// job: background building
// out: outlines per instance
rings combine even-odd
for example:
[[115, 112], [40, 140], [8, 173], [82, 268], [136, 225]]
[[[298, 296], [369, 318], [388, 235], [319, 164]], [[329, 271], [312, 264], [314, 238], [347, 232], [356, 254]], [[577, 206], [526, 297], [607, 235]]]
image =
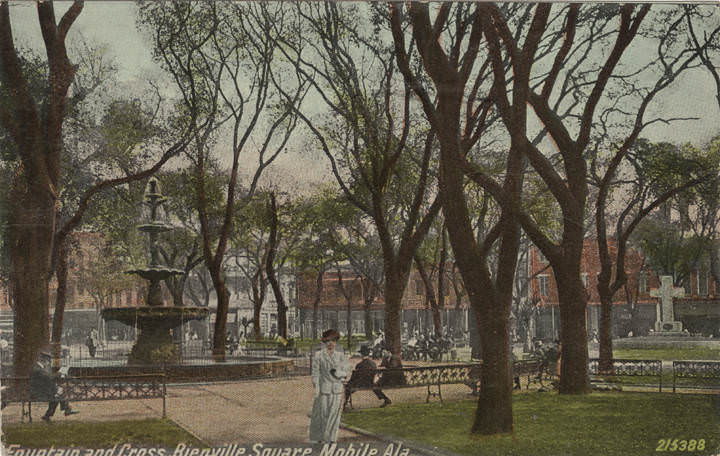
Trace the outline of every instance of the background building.
[[[358, 274], [346, 269], [342, 274], [342, 283], [336, 271], [324, 272], [322, 279], [322, 288], [318, 302], [317, 333], [335, 327], [342, 334], [347, 334], [347, 312], [350, 307], [352, 331], [353, 335], [362, 335], [366, 333], [366, 295], [368, 286], [364, 287]], [[429, 333], [433, 332], [433, 318], [428, 293], [418, 271], [412, 269], [402, 301], [403, 336], [416, 332]], [[457, 294], [448, 273], [448, 279], [442, 291], [444, 304], [439, 311], [442, 330], [459, 337], [468, 331], [468, 301], [459, 285]], [[309, 338], [312, 334], [312, 324], [315, 312], [314, 304], [318, 294], [317, 276], [310, 274], [298, 275], [298, 314], [299, 334]], [[384, 299], [380, 291], [370, 297], [368, 307], [370, 330], [375, 332], [384, 331], [385, 318]], [[435, 298], [439, 297], [436, 276], [433, 280]]]
[[[651, 296], [650, 291], [661, 286], [658, 274], [646, 267], [643, 255], [636, 250], [628, 249], [626, 259], [627, 284], [614, 295], [613, 302], [613, 328], [612, 333], [614, 337], [626, 337], [631, 333], [635, 335], [647, 335], [654, 326], [658, 315], [659, 300]], [[689, 280], [684, 280], [685, 296], [674, 300], [675, 316], [692, 333], [720, 335], [720, 288], [708, 272], [710, 268], [702, 265], [692, 270]], [[544, 339], [554, 339], [558, 337], [560, 322], [557, 287], [554, 274], [548, 262], [536, 247], [532, 247], [530, 253], [530, 289], [531, 301], [537, 305], [536, 328], [536, 337]], [[582, 278], [585, 285], [587, 300], [587, 327], [590, 338], [599, 331], [600, 301], [597, 289], [597, 276], [601, 270], [596, 239], [587, 238], [584, 242], [584, 248], [582, 262]], [[616, 243], [609, 239], [610, 255], [614, 256], [616, 252]]]

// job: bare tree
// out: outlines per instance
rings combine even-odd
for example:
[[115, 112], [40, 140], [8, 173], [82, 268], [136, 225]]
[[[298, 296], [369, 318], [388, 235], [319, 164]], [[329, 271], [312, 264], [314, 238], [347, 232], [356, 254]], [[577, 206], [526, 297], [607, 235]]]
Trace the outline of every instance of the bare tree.
[[[506, 89], [501, 61], [493, 62], [479, 53], [484, 31], [489, 34], [486, 7], [478, 4], [446, 3], [432, 8], [426, 4], [407, 2], [406, 11], [398, 3], [390, 6], [392, 30], [398, 64], [407, 82], [420, 99], [426, 116], [437, 135], [440, 145], [440, 196], [451, 245], [472, 307], [475, 311], [483, 349], [483, 364], [480, 394], [472, 431], [481, 434], [512, 433], [512, 419], [509, 330], [509, 318], [520, 232], [517, 216], [523, 180], [522, 155], [525, 147], [519, 140], [525, 128], [526, 90], [513, 90], [514, 105], [504, 104], [501, 111], [506, 122], [517, 122], [517, 130], [511, 137], [511, 146], [506, 158], [503, 184], [496, 182], [478, 168], [471, 171], [481, 186], [492, 188], [494, 197], [505, 201], [499, 220], [481, 241], [476, 238], [467, 202], [463, 162], [488, 125], [488, 117], [492, 103], [485, 90], [500, 101], [505, 97]], [[529, 36], [522, 51], [525, 61], [514, 87], [522, 86], [522, 82], [529, 78], [529, 70], [546, 16], [543, 7], [538, 7]], [[492, 271], [488, 256], [496, 241], [498, 248], [496, 268]], [[411, 57], [414, 47], [420, 53], [421, 65], [412, 65]], [[495, 86], [488, 87], [491, 66], [496, 72]], [[412, 31], [412, 46], [406, 46], [406, 35]], [[429, 78], [433, 88], [426, 87], [421, 77]], [[412, 67], [420, 67], [421, 75], [414, 72]], [[411, 30], [405, 30], [406, 18]]]
[[[597, 118], [614, 107], [613, 103], [641, 101], [636, 105], [632, 129], [623, 141], [630, 146], [646, 123], [642, 117], [650, 99], [666, 82], [665, 78], [649, 91], [650, 96], [641, 90], [632, 93], [628, 99], [609, 92], [641, 73], [643, 68], [626, 70], [619, 63], [636, 38], [649, 11], [649, 6], [626, 5], [621, 7], [593, 6], [582, 8], [576, 4], [561, 8], [558, 14], [564, 19], [559, 29], [546, 28], [545, 35], [556, 36], [561, 30], [562, 38], [548, 44], [550, 61], [533, 79], [526, 82], [529, 103], [542, 126], [555, 144], [558, 154], [550, 158], [527, 137], [524, 153], [534, 170], [547, 186], [562, 213], [563, 226], [561, 235], [557, 241], [524, 213], [519, 218], [525, 231], [548, 259], [553, 268], [558, 286], [561, 316], [560, 336], [563, 348], [563, 359], [559, 392], [566, 393], [588, 392], [586, 329], [585, 324], [586, 294], [580, 273], [585, 224], [586, 206], [589, 194], [586, 154]], [[493, 51], [498, 61], [507, 54], [513, 63], [513, 91], [518, 90], [516, 62], [522, 62], [518, 57], [518, 45], [508, 20], [497, 8], [489, 7], [498, 44]], [[689, 64], [684, 55], [677, 60], [662, 62], [670, 76]], [[603, 45], [610, 51], [601, 56], [595, 49]], [[615, 159], [618, 163], [622, 160], [624, 152], [620, 152]], [[600, 205], [606, 204], [600, 194]], [[507, 125], [512, 134], [514, 126]]]
[[[376, 227], [380, 241], [384, 264], [385, 331], [388, 348], [393, 354], [393, 363], [399, 365], [401, 358], [401, 300], [406, 287], [414, 252], [428, 230], [440, 207], [439, 200], [433, 196], [433, 171], [432, 167], [434, 134], [415, 124], [410, 107], [411, 92], [396, 71], [393, 46], [374, 30], [386, 23], [381, 20], [387, 13], [375, 5], [342, 5], [327, 3], [300, 5], [296, 8], [300, 33], [282, 41], [280, 47], [298, 74], [310, 83], [333, 117], [324, 123], [306, 112], [298, 113], [317, 140], [331, 164], [334, 176], [348, 200], [368, 216]], [[401, 195], [407, 196], [404, 203], [399, 206], [396, 198]]]
[[[288, 100], [281, 100], [273, 93], [271, 81], [282, 76], [274, 73], [273, 63], [276, 57], [275, 33], [284, 34], [284, 9], [281, 5], [222, 3], [199, 1], [195, 2], [164, 4], [144, 3], [141, 8], [141, 21], [152, 30], [156, 53], [172, 76], [183, 97], [184, 110], [202, 106], [206, 115], [204, 127], [195, 135], [195, 151], [190, 158], [194, 164], [198, 194], [197, 208], [201, 227], [203, 257], [212, 279], [218, 303], [213, 342], [213, 354], [219, 361], [225, 357], [225, 339], [229, 294], [222, 271], [225, 255], [232, 230], [242, 153], [257, 157], [247, 193], [251, 197], [263, 172], [283, 150], [296, 124], [293, 105], [300, 100], [304, 92], [302, 84], [293, 84]], [[213, 140], [222, 127], [230, 130], [229, 148], [232, 158], [222, 220], [215, 228], [208, 215], [208, 196], [205, 189], [210, 152], [216, 145]], [[293, 82], [284, 80], [286, 87]]]

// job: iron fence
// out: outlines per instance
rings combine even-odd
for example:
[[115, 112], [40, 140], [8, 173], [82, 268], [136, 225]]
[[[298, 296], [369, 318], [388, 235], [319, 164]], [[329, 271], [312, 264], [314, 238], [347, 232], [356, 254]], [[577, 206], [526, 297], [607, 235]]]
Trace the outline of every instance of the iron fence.
[[[278, 357], [293, 359], [296, 367], [301, 371], [310, 369], [310, 348], [289, 346], [273, 341], [251, 341], [243, 343], [228, 343], [226, 347], [225, 359], [227, 363], [260, 361]], [[130, 341], [108, 341], [98, 344], [92, 353], [85, 344], [75, 344], [64, 348], [61, 365], [69, 367], [94, 367], [117, 366], [126, 364], [134, 342]], [[210, 365], [216, 363], [210, 341], [192, 340], [190, 341], [175, 342], [178, 359], [172, 364], [187, 365]], [[10, 353], [7, 365], [12, 362]]]
[[689, 361], [673, 361], [673, 393], [679, 388], [715, 389], [720, 391], [720, 362], [716, 361], [701, 361], [691, 360]]

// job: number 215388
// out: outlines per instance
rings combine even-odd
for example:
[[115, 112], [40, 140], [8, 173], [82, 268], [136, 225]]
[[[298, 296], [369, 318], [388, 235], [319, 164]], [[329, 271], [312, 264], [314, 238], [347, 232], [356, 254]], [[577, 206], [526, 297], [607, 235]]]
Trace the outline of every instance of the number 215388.
[[681, 439], [659, 439], [655, 452], [682, 452], [703, 451], [705, 448], [705, 439], [687, 439], [689, 440]]

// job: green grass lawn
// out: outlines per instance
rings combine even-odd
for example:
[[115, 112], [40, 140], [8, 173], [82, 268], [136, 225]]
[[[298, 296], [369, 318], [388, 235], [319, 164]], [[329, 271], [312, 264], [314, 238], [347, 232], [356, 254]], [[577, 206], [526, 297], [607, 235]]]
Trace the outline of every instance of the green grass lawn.
[[720, 350], [703, 347], [691, 347], [687, 348], [669, 348], [647, 349], [614, 349], [613, 352], [614, 357], [620, 359], [649, 359], [672, 360], [720, 360]]
[[[584, 396], [559, 395], [554, 393], [530, 393], [515, 395], [513, 405], [515, 432], [513, 436], [473, 437], [469, 433], [476, 406], [475, 401], [468, 400], [451, 403], [401, 404], [381, 409], [369, 409], [346, 412], [342, 418], [346, 424], [387, 436], [414, 441], [466, 455], [540, 455], [549, 456], [590, 455], [617, 456], [652, 455], [661, 443], [661, 439], [678, 439], [675, 454], [711, 455], [720, 448], [720, 399], [716, 396], [645, 393], [596, 393]], [[695, 450], [682, 452], [678, 450], [682, 440], [690, 441], [695, 440]], [[700, 452], [697, 447], [701, 438], [705, 449]], [[669, 446], [665, 452], [671, 452]]]
[[60, 447], [105, 448], [124, 443], [144, 444], [174, 448], [180, 442], [201, 446], [201, 442], [169, 420], [153, 419], [147, 420], [132, 420], [105, 422], [80, 422], [54, 423], [48, 424], [39, 420], [33, 423], [3, 425], [3, 440], [5, 445], [16, 444], [27, 447], [38, 448]]

